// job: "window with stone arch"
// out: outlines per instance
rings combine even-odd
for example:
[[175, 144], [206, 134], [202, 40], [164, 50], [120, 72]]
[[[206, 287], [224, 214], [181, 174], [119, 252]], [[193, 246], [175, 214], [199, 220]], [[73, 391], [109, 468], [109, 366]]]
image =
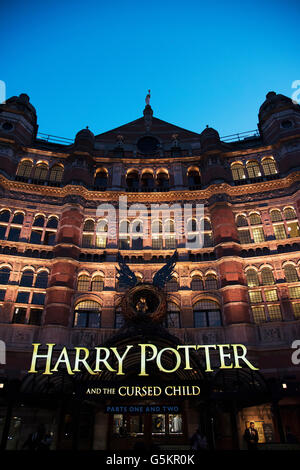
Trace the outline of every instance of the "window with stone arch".
[[100, 274], [93, 275], [92, 280], [91, 286], [91, 290], [94, 292], [98, 292], [103, 291], [104, 287], [104, 276], [101, 272]]
[[286, 281], [286, 282], [293, 283], [291, 282], [296, 282], [299, 280], [297, 271], [296, 267], [292, 264], [288, 263], [290, 264], [285, 264], [283, 268]]
[[169, 301], [167, 304], [167, 312], [165, 322], [165, 326], [168, 328], [179, 328], [181, 327], [180, 314], [180, 307], [173, 301]]
[[274, 275], [273, 274], [273, 270], [269, 267], [265, 267], [261, 269], [261, 277], [262, 285], [274, 285], [275, 283]]
[[267, 157], [262, 160], [262, 165], [265, 176], [267, 176], [274, 175], [278, 173], [275, 161], [272, 157]]
[[201, 186], [201, 176], [200, 171], [198, 167], [192, 167], [188, 169], [187, 174], [188, 181], [188, 185], [190, 188], [191, 189], [199, 189]]
[[285, 220], [292, 220], [297, 219], [297, 217], [295, 209], [292, 207], [287, 207], [285, 208], [284, 208], [283, 212]]
[[1, 267], [0, 268], [0, 284], [5, 285], [6, 285], [9, 283], [10, 275], [12, 268], [8, 266], [3, 266]]
[[281, 211], [278, 209], [273, 209], [270, 211], [271, 221], [274, 222], [278, 222], [283, 220]]
[[246, 178], [244, 166], [242, 163], [236, 162], [231, 165], [231, 169], [233, 180], [236, 181], [242, 180]]
[[130, 222], [127, 220], [121, 220], [119, 223], [119, 249], [127, 250], [130, 249]]
[[202, 299], [193, 304], [194, 326], [195, 328], [210, 327], [217, 327], [222, 325], [221, 311], [219, 303], [217, 301], [210, 299]]
[[46, 289], [48, 286], [48, 282], [49, 272], [43, 269], [39, 271], [38, 272], [36, 276], [35, 285], [36, 288]]
[[88, 292], [90, 289], [90, 275], [86, 274], [81, 274], [78, 276], [77, 285], [77, 291], [82, 292]]
[[84, 223], [83, 229], [82, 240], [82, 247], [88, 248], [93, 246], [94, 239], [95, 225], [95, 221], [92, 219], [86, 219]]
[[257, 271], [253, 268], [249, 268], [246, 272], [246, 279], [248, 287], [255, 287], [259, 286], [259, 280]]
[[218, 282], [217, 275], [214, 273], [207, 273], [205, 276], [205, 290], [214, 290], [218, 289]]
[[25, 268], [22, 273], [19, 285], [25, 287], [32, 287], [33, 285], [34, 274], [34, 270], [31, 268]]
[[241, 214], [237, 215], [236, 219], [236, 223], [237, 227], [246, 227], [248, 226], [248, 222], [247, 218], [244, 214]]
[[57, 230], [56, 230], [58, 222], [58, 216], [50, 216], [48, 220], [44, 214], [36, 214], [33, 222], [30, 237], [30, 243], [48, 245], [53, 246], [55, 243]]
[[35, 168], [34, 171], [33, 179], [39, 181], [45, 181], [47, 178], [49, 169], [47, 164], [42, 162], [40, 163], [38, 163]]
[[31, 176], [33, 165], [32, 161], [30, 160], [23, 160], [19, 163], [16, 174], [18, 178], [16, 179], [22, 179], [26, 180], [30, 178]]
[[96, 227], [96, 231], [95, 246], [98, 248], [106, 248], [107, 244], [108, 230], [108, 223], [106, 219], [99, 219], [97, 222]]
[[126, 182], [127, 190], [130, 191], [138, 191], [139, 187], [139, 173], [137, 170], [131, 169], [133, 170], [129, 170], [126, 176]]
[[94, 187], [97, 189], [105, 190], [108, 186], [108, 172], [106, 168], [100, 168], [96, 170], [94, 181]]
[[82, 300], [77, 303], [74, 310], [74, 327], [83, 328], [101, 328], [101, 304], [93, 300]]
[[169, 188], [169, 174], [167, 169], [160, 169], [157, 171], [156, 178], [156, 182], [157, 188], [161, 191], [168, 190]]
[[63, 165], [59, 164], [55, 164], [51, 167], [49, 177], [49, 181], [53, 183], [61, 183], [63, 177], [64, 169]]
[[261, 175], [260, 167], [258, 162], [254, 160], [251, 160], [246, 163], [246, 166], [249, 178], [251, 179], [260, 177]]
[[255, 212], [254, 212], [249, 215], [250, 226], [251, 225], [257, 225], [262, 224], [261, 217], [259, 213]]
[[194, 273], [196, 274], [192, 274], [191, 287], [192, 290], [195, 291], [202, 291], [204, 288], [203, 278], [201, 274], [199, 273]]
[[175, 272], [172, 277], [165, 285], [165, 291], [168, 292], [174, 292], [178, 291], [179, 285], [178, 280], [178, 276]]

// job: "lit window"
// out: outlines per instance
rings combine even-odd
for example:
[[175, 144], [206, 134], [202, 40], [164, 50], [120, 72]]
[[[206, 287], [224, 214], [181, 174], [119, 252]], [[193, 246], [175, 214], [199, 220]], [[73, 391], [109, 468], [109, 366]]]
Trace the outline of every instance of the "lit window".
[[261, 219], [260, 215], [256, 213], [251, 213], [253, 214], [250, 214], [249, 218], [251, 226], [252, 225], [257, 225], [262, 223], [261, 220]]
[[294, 266], [290, 264], [284, 266], [284, 271], [285, 277], [287, 282], [297, 282], [298, 280], [298, 275], [295, 266]]
[[259, 281], [257, 273], [255, 269], [248, 269], [246, 273], [247, 285], [250, 287], [255, 287], [259, 285]]
[[83, 234], [82, 239], [82, 247], [83, 247], [87, 248], [92, 247], [93, 243], [93, 235], [85, 234]]
[[250, 302], [253, 303], [258, 303], [262, 302], [262, 298], [261, 291], [257, 290], [258, 291], [251, 291], [249, 292]]
[[280, 210], [276, 209], [270, 211], [271, 219], [272, 222], [277, 222], [282, 221], [282, 215]]
[[77, 288], [78, 291], [82, 292], [89, 291], [89, 288], [90, 280], [89, 276], [85, 275], [82, 275], [78, 277]]
[[205, 277], [205, 289], [208, 290], [213, 290], [218, 289], [218, 285], [217, 278], [215, 274], [207, 274]]
[[31, 174], [32, 169], [32, 165], [33, 166], [31, 161], [26, 160], [21, 162], [20, 163], [17, 170], [17, 176], [25, 178], [29, 178]]
[[252, 232], [253, 234], [253, 238], [255, 243], [260, 243], [264, 241], [265, 241], [265, 239], [264, 232], [262, 228], [253, 228]]
[[292, 303], [294, 315], [296, 319], [300, 319], [300, 303]]
[[290, 298], [295, 299], [296, 299], [300, 298], [300, 286], [297, 286], [293, 287], [289, 287], [289, 294]]
[[278, 240], [282, 239], [286, 239], [287, 238], [285, 230], [284, 224], [278, 224], [273, 226], [274, 228], [275, 238]]
[[284, 216], [286, 220], [292, 220], [297, 218], [296, 213], [294, 208], [290, 207], [286, 208], [285, 208], [283, 212], [284, 212]]
[[92, 278], [92, 291], [102, 291], [104, 287], [104, 279], [101, 275], [97, 275]]
[[91, 219], [87, 219], [89, 220], [86, 220], [84, 224], [83, 231], [89, 232], [93, 232], [95, 228], [95, 224], [93, 220]]
[[248, 172], [249, 178], [253, 178], [260, 177], [261, 175], [260, 169], [259, 165], [257, 161], [249, 161], [248, 163], [247, 161], [246, 167]]
[[262, 306], [258, 307], [252, 307], [252, 311], [254, 322], [260, 324], [258, 323], [262, 323], [266, 321], [266, 317], [264, 307]]
[[203, 283], [202, 279], [200, 275], [195, 275], [192, 277], [191, 286], [192, 290], [197, 291], [199, 290], [203, 290]]
[[64, 170], [60, 165], [55, 165], [51, 168], [50, 173], [49, 180], [52, 182], [58, 182], [58, 183], [62, 181], [63, 174]]
[[35, 169], [34, 174], [34, 179], [37, 180], [46, 180], [48, 172], [48, 168], [46, 164], [38, 164]]
[[271, 269], [266, 267], [261, 270], [261, 274], [262, 284], [265, 285], [271, 285], [275, 283], [275, 282], [272, 270]]
[[239, 237], [241, 245], [242, 244], [247, 244], [252, 243], [252, 242], [249, 230], [238, 230]]
[[268, 307], [269, 317], [271, 321], [280, 321], [282, 320], [282, 316], [281, 312], [280, 305], [268, 305]]
[[238, 215], [236, 219], [236, 223], [237, 227], [241, 227], [248, 226], [248, 222], [246, 217], [243, 215]]
[[175, 236], [166, 236], [165, 241], [165, 248], [168, 249], [175, 249], [176, 247], [176, 243]]
[[238, 163], [234, 163], [233, 165], [232, 163], [231, 169], [233, 178], [235, 181], [245, 179], [246, 177], [244, 168], [242, 164]]
[[277, 290], [276, 289], [272, 289], [270, 290], [266, 290], [264, 291], [265, 295], [266, 301], [271, 302], [269, 301], [274, 301], [278, 300]]
[[263, 166], [264, 173], [266, 176], [273, 175], [277, 173], [277, 170], [275, 162], [272, 158], [265, 158], [262, 162], [262, 168]]
[[288, 229], [288, 233], [291, 238], [298, 237], [300, 236], [300, 234], [298, 222], [289, 222], [287, 223]]

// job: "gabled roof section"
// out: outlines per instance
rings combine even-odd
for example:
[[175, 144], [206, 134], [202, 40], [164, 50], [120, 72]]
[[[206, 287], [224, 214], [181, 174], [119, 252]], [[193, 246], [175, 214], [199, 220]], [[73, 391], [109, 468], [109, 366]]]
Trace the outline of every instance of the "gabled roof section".
[[171, 141], [174, 134], [178, 134], [178, 138], [183, 141], [199, 140], [199, 134], [177, 126], [160, 119], [153, 117], [150, 130], [147, 132], [144, 116], [138, 119], [116, 128], [98, 135], [95, 138], [96, 141], [109, 142], [115, 142], [118, 135], [122, 135], [126, 143], [134, 143], [137, 139], [146, 134], [150, 134], [155, 136], [163, 141]]

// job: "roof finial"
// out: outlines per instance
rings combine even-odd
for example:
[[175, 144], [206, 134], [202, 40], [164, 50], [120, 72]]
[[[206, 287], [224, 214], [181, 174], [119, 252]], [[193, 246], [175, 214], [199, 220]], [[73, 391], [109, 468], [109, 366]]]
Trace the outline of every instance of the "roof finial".
[[146, 105], [150, 105], [150, 96], [151, 98], [150, 92], [150, 88], [148, 91], [148, 94], [147, 94], [145, 99]]

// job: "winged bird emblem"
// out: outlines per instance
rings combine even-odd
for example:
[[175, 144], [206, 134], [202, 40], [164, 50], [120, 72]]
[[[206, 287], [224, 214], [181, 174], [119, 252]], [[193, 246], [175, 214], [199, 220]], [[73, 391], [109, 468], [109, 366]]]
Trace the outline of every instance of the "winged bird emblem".
[[[167, 262], [154, 276], [153, 281], [153, 285], [158, 288], [162, 289], [166, 283], [171, 280], [178, 257], [177, 250], [174, 253]], [[134, 273], [129, 267], [124, 260], [123, 256], [119, 252], [118, 257], [119, 268], [116, 269], [119, 275], [119, 287], [131, 288], [137, 286], [138, 280]]]

